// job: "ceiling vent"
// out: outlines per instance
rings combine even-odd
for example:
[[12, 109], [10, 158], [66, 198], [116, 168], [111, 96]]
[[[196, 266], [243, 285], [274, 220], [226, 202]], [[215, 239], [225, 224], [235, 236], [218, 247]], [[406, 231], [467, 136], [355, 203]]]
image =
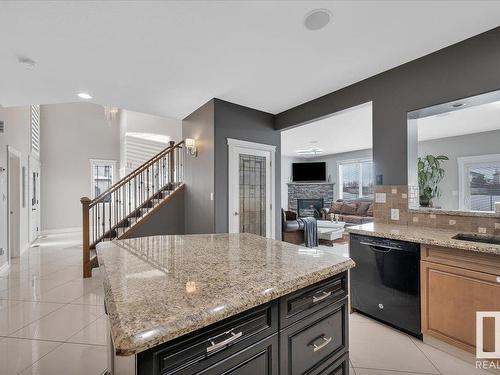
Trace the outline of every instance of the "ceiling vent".
[[4, 133], [4, 122], [2, 121], [0, 121], [0, 133]]

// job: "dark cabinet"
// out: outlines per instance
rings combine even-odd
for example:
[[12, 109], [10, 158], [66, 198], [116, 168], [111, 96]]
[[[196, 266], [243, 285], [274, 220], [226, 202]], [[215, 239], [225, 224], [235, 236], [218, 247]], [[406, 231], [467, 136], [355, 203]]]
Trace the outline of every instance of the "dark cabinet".
[[212, 325], [137, 354], [137, 374], [167, 375], [222, 374], [255, 375], [336, 374], [348, 374], [349, 369], [347, 356], [348, 351], [347, 298], [347, 272], [282, 297]]
[[[240, 375], [278, 375], [278, 335], [276, 334], [235, 354], [196, 374], [211, 375], [225, 374]], [[191, 374], [195, 374], [193, 371]]]
[[322, 373], [322, 364], [337, 359], [347, 351], [348, 343], [347, 320], [347, 305], [343, 299], [342, 301], [330, 305], [280, 332], [280, 354], [281, 374], [286, 375], [294, 375]]

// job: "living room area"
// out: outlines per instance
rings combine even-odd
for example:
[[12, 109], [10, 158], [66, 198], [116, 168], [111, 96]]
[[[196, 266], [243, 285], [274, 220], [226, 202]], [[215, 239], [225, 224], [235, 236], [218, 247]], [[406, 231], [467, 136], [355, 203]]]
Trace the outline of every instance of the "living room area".
[[372, 151], [372, 103], [368, 102], [330, 115], [291, 129], [281, 132], [281, 192], [282, 236], [284, 241], [309, 247], [324, 246], [337, 248], [342, 254], [347, 251], [348, 237], [345, 233], [345, 227], [373, 222], [374, 181]]

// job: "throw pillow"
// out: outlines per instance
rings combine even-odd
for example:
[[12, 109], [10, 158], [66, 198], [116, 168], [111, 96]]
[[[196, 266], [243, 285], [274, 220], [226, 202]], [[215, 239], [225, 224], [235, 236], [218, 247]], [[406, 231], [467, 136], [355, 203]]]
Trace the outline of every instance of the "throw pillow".
[[333, 202], [331, 203], [330, 212], [332, 214], [340, 214], [343, 206], [344, 204], [343, 202], [339, 202], [337, 201], [338, 202]]
[[372, 202], [359, 202], [359, 204], [356, 213], [357, 216], [366, 216], [367, 214], [368, 209], [371, 203]]
[[358, 204], [353, 202], [351, 203], [345, 202], [341, 210], [341, 214], [346, 215], [356, 215]]

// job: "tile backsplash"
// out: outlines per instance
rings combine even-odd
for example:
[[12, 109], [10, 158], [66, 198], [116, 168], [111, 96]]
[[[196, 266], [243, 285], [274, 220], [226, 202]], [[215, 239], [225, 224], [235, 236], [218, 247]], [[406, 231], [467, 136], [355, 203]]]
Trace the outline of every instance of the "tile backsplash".
[[409, 215], [409, 225], [422, 226], [454, 230], [464, 232], [490, 234], [500, 235], [500, 218], [492, 217], [486, 217], [470, 216], [447, 214], [441, 214], [419, 213], [414, 210], [410, 210]]
[[485, 217], [474, 215], [467, 216], [462, 213], [459, 215], [448, 212], [440, 212], [436, 213], [428, 212], [419, 212], [413, 207], [418, 207], [418, 195], [414, 189], [405, 185], [377, 185], [375, 188], [374, 221], [380, 223], [388, 223], [406, 225], [423, 226], [454, 230], [463, 232], [480, 233], [500, 235], [500, 217]]
[[381, 223], [407, 224], [408, 220], [408, 187], [405, 185], [376, 185], [375, 190], [374, 217], [374, 221]]

